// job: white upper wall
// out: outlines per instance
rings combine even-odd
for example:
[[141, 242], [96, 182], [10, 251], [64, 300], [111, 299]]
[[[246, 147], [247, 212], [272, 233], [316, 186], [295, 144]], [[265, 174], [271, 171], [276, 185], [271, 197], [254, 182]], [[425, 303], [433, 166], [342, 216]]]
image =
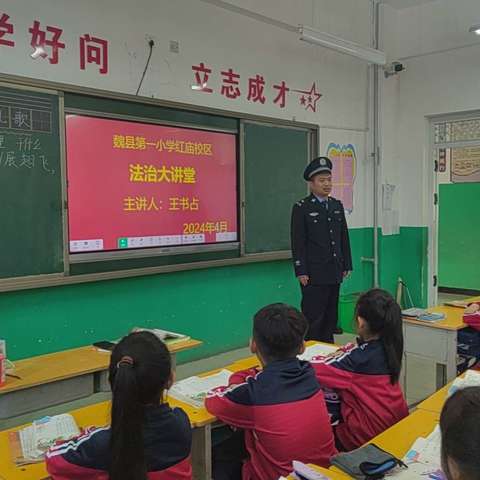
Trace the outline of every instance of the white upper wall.
[[382, 175], [384, 182], [394, 178], [399, 184], [400, 223], [404, 225], [428, 225], [431, 221], [432, 197], [428, 187], [433, 175], [428, 139], [428, 116], [456, 112], [480, 110], [480, 38], [468, 32], [469, 25], [480, 21], [480, 0], [437, 0], [427, 4], [396, 11], [390, 7], [383, 7], [390, 10], [382, 29], [389, 60], [408, 57], [404, 62], [407, 70], [396, 76], [382, 81], [382, 112], [384, 121], [382, 135], [383, 158]]
[[[367, 129], [367, 65], [360, 60], [300, 41], [297, 34], [227, 10], [200, 0], [141, 0], [134, 2], [127, 0], [44, 0], [40, 2], [32, 0], [0, 1], [0, 13], [7, 13], [15, 29], [12, 38], [16, 43], [14, 48], [0, 45], [1, 71], [6, 73], [131, 94], [135, 93], [146, 62], [148, 51], [146, 34], [156, 41], [151, 62], [140, 95], [233, 111], [306, 122], [323, 126], [363, 130]], [[258, 13], [292, 25], [305, 24], [369, 45], [371, 31], [370, 0], [230, 0], [243, 8], [254, 9]], [[59, 51], [59, 63], [53, 66], [47, 59], [32, 59], [31, 36], [28, 31], [34, 20], [39, 20], [43, 29], [48, 25], [63, 28], [62, 40], [67, 46]], [[101, 76], [96, 65], [87, 65], [86, 70], [80, 70], [79, 37], [87, 33], [109, 41], [109, 74]], [[234, 100], [221, 95], [221, 71], [229, 68], [239, 74], [242, 96]], [[213, 70], [207, 86], [215, 90], [211, 95], [191, 89], [196, 80], [191, 66], [201, 62]], [[247, 101], [248, 78], [257, 74], [264, 76], [266, 103]], [[315, 113], [300, 104], [301, 95], [292, 91], [310, 89], [314, 81], [321, 96]], [[284, 109], [273, 103], [277, 92], [272, 86], [282, 81], [292, 89]], [[358, 208], [348, 220], [352, 226], [371, 225], [371, 213]], [[179, 41], [179, 54], [169, 52], [169, 40]], [[328, 141], [336, 142], [335, 129], [330, 131]]]
[[[140, 94], [153, 97], [288, 119], [353, 128], [365, 128], [367, 79], [365, 63], [347, 56], [301, 42], [298, 35], [197, 0], [142, 0], [135, 2], [124, 0], [82, 0], [42, 0], [41, 5], [31, 0], [4, 2], [2, 10], [10, 15], [15, 27], [15, 48], [0, 47], [3, 72], [134, 94], [136, 90], [149, 52], [145, 35], [152, 35], [156, 43], [151, 63]], [[368, 39], [369, 19], [369, 3], [365, 0], [330, 0], [315, 3], [314, 15], [331, 21], [322, 20], [322, 28], [328, 23], [334, 25], [339, 15], [338, 3], [353, 8], [344, 10], [346, 20], [342, 25], [345, 35]], [[35, 19], [40, 20], [43, 27], [47, 24], [63, 28], [62, 40], [66, 43], [66, 49], [61, 51], [58, 65], [50, 65], [47, 59], [31, 59], [29, 28]], [[248, 76], [264, 75], [269, 96], [265, 105], [248, 101], [245, 94], [235, 100], [225, 99], [219, 92], [221, 84], [220, 70], [232, 68], [241, 75], [241, 90], [245, 93]], [[79, 67], [79, 36], [89, 32], [109, 41], [109, 75], [102, 75], [91, 65], [83, 72]], [[316, 114], [299, 105], [298, 95], [292, 95], [286, 109], [273, 105], [272, 85], [283, 80], [293, 89], [308, 89], [314, 81], [322, 96]], [[312, 22], [312, 0], [300, 0], [295, 2], [264, 0], [250, 3], [263, 13], [270, 13], [274, 4], [279, 3], [277, 17], [292, 24]], [[202, 62], [213, 70], [209, 82], [217, 93], [210, 95], [194, 91], [190, 88], [194, 81], [192, 66]], [[169, 53], [169, 40], [179, 41], [180, 54]]]
[[480, 45], [480, 38], [468, 32], [469, 27], [480, 22], [480, 2], [476, 0], [435, 0], [420, 6], [404, 9], [398, 11], [398, 33], [399, 57], [406, 57], [474, 44]]

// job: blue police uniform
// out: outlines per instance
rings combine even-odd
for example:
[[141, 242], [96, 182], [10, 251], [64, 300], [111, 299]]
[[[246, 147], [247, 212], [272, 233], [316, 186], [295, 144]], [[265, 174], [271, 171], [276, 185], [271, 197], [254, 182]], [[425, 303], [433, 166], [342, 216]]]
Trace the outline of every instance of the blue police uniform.
[[[294, 267], [296, 276], [309, 275], [309, 282], [307, 286], [302, 286], [302, 310], [309, 322], [309, 330], [307, 334], [307, 339], [329, 342], [333, 342], [333, 335], [338, 319], [338, 307], [339, 293], [344, 271], [352, 271], [352, 261], [348, 230], [343, 206], [340, 200], [330, 197], [322, 201], [313, 194], [293, 205], [291, 223], [291, 242]], [[304, 179], [309, 180], [318, 173], [331, 173], [332, 163], [327, 157], [319, 157], [312, 161], [307, 167], [304, 173]]]

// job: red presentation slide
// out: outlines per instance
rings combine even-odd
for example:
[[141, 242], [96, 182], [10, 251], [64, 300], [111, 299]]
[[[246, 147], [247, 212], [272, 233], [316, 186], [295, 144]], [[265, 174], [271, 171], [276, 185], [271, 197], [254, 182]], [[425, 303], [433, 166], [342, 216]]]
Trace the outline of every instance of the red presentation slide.
[[77, 115], [66, 115], [66, 130], [69, 228], [70, 252], [72, 253], [229, 242], [237, 241], [237, 191], [236, 136], [231, 134]]

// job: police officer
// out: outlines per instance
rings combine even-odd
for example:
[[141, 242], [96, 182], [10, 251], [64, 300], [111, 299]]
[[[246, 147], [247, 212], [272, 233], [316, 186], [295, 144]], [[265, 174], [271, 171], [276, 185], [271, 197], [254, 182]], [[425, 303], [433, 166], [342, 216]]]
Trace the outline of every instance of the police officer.
[[328, 157], [317, 157], [304, 170], [304, 178], [309, 184], [311, 194], [293, 206], [291, 222], [291, 237], [292, 251], [295, 273], [301, 285], [302, 295], [302, 310], [309, 322], [309, 329], [307, 339], [328, 342], [332, 342], [338, 319], [338, 305], [340, 285], [345, 277], [349, 275], [352, 269], [352, 262], [348, 230], [343, 206], [341, 202], [329, 196], [332, 189], [332, 163]]

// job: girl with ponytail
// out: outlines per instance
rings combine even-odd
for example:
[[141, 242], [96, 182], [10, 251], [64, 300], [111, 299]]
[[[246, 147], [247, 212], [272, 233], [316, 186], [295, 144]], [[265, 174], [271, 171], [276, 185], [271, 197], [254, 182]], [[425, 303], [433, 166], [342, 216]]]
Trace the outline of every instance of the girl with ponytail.
[[78, 439], [54, 446], [47, 454], [47, 469], [53, 480], [64, 480], [76, 478], [84, 480], [191, 480], [192, 475], [190, 459], [191, 441], [191, 430], [188, 418], [181, 409], [172, 409], [164, 401], [165, 393], [174, 381], [169, 351], [163, 342], [150, 332], [137, 332], [124, 337], [113, 349], [109, 370], [109, 379], [112, 390], [111, 427], [87, 429]]
[[401, 309], [389, 293], [380, 289], [372, 289], [361, 296], [356, 304], [355, 319], [358, 336], [356, 343], [347, 345], [328, 357], [317, 357], [311, 361], [316, 372], [318, 381], [325, 391], [325, 395], [338, 446], [341, 450], [351, 450], [360, 446], [408, 415], [408, 409], [399, 383], [403, 354], [403, 334]]

